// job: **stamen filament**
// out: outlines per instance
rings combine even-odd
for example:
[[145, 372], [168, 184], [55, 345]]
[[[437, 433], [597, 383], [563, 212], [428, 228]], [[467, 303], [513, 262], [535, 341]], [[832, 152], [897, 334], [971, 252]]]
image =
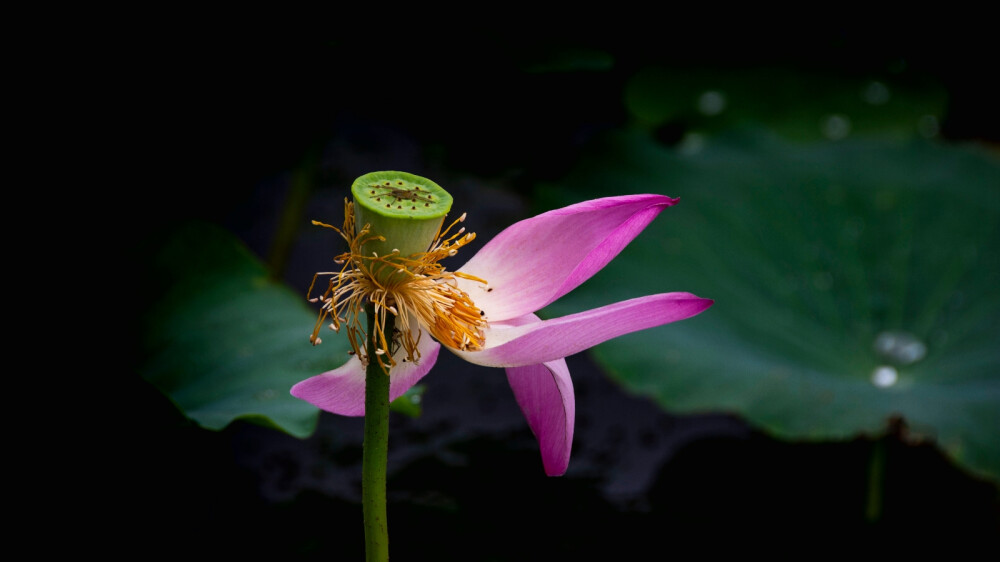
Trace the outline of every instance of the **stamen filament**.
[[[487, 281], [465, 273], [448, 271], [438, 263], [441, 259], [456, 254], [459, 249], [475, 239], [475, 233], [466, 233], [464, 226], [449, 236], [451, 229], [466, 218], [464, 214], [438, 233], [428, 251], [403, 257], [395, 248], [389, 255], [362, 255], [361, 248], [368, 242], [385, 238], [371, 232], [370, 225], [366, 225], [355, 233], [353, 204], [345, 198], [345, 220], [342, 229], [317, 221], [312, 224], [335, 229], [348, 244], [350, 250], [335, 257], [335, 263], [343, 266], [339, 272], [316, 273], [306, 296], [312, 302], [322, 301], [319, 317], [310, 339], [315, 346], [321, 342], [318, 333], [325, 320], [329, 317], [331, 330], [338, 331], [345, 324], [353, 353], [366, 365], [370, 359], [363, 344], [367, 336], [360, 319], [366, 303], [372, 303], [374, 324], [373, 335], [377, 344], [376, 359], [386, 374], [396, 362], [394, 352], [401, 346], [405, 352], [405, 361], [419, 362], [420, 354], [417, 348], [423, 327], [443, 345], [462, 350], [479, 350], [485, 343], [486, 320], [467, 293], [458, 288], [456, 278], [468, 279], [487, 285]], [[309, 298], [318, 275], [331, 275], [327, 289], [321, 298]], [[384, 332], [388, 313], [393, 315], [397, 328], [391, 335]]]

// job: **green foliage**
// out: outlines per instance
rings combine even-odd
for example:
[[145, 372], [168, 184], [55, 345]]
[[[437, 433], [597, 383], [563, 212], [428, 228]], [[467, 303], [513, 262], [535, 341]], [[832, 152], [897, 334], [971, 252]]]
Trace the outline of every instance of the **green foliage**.
[[[1000, 245], [1000, 163], [987, 153], [920, 141], [896, 142], [863, 140], [797, 145], [758, 133], [709, 138], [700, 151], [671, 150], [657, 144], [645, 133], [623, 132], [602, 139], [569, 178], [538, 191], [546, 208], [617, 193], [655, 192], [681, 197], [680, 204], [667, 210], [602, 272], [544, 312], [559, 315], [649, 293], [683, 291], [715, 299], [715, 306], [694, 319], [622, 337], [593, 349], [594, 355], [619, 383], [674, 412], [729, 411], [782, 438], [820, 440], [882, 434], [892, 418], [902, 418], [913, 439], [929, 439], [971, 472], [1000, 479]], [[892, 384], [877, 386], [874, 372], [882, 366], [898, 375]], [[884, 346], [887, 335], [911, 340], [904, 353]]]
[[422, 413], [422, 408], [421, 404], [424, 392], [427, 388], [423, 385], [415, 385], [409, 389], [402, 395], [390, 403], [390, 410], [414, 418], [419, 417]]
[[652, 128], [674, 124], [700, 131], [721, 131], [750, 124], [766, 123], [768, 128], [790, 139], [803, 140], [838, 139], [847, 135], [868, 134], [901, 139], [935, 135], [944, 110], [947, 95], [938, 83], [909, 73], [896, 75], [887, 72], [850, 76], [812, 71], [797, 71], [791, 68], [664, 68], [651, 66], [639, 70], [627, 83], [624, 92], [624, 105], [638, 124]]
[[142, 376], [172, 400], [181, 412], [205, 428], [220, 430], [237, 418], [278, 428], [301, 438], [310, 434], [316, 426], [318, 409], [289, 395], [290, 386], [301, 380], [339, 366], [347, 357], [347, 338], [331, 337], [317, 348], [309, 345], [309, 334], [316, 320], [316, 312], [308, 307], [303, 295], [294, 295], [289, 289], [269, 279], [265, 268], [232, 234], [208, 224], [189, 224], [160, 238], [145, 250], [148, 272], [141, 278], [151, 280], [152, 303], [143, 316]]

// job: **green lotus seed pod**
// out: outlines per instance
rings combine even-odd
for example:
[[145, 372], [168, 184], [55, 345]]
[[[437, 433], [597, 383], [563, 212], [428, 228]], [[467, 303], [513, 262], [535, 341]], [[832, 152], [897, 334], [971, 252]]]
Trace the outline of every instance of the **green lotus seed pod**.
[[397, 249], [403, 257], [427, 251], [437, 235], [445, 217], [450, 210], [453, 199], [446, 191], [431, 180], [405, 172], [391, 171], [381, 171], [366, 174], [355, 180], [352, 186], [356, 227], [359, 230], [369, 223], [372, 233], [384, 237], [386, 241], [372, 241], [364, 245], [363, 252], [369, 256], [374, 252], [383, 257]]

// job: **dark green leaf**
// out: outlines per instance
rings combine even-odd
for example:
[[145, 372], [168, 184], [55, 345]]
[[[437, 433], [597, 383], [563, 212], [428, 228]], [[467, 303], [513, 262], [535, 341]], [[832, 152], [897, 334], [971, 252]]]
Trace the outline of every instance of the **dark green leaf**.
[[866, 141], [793, 145], [758, 134], [710, 140], [698, 153], [668, 150], [639, 133], [623, 133], [605, 140], [561, 186], [543, 189], [546, 207], [620, 193], [658, 192], [682, 198], [678, 205], [668, 209], [600, 274], [546, 310], [547, 315], [563, 314], [649, 293], [686, 291], [716, 300], [714, 306], [696, 318], [619, 338], [595, 348], [594, 355], [629, 390], [655, 398], [665, 409], [678, 412], [731, 411], [780, 437], [800, 439], [842, 439], [885, 432], [888, 420], [901, 416], [913, 437], [931, 439], [968, 470], [1000, 480], [1000, 163], [986, 152], [922, 142], [897, 143]]
[[299, 437], [307, 436], [315, 429], [318, 411], [314, 406], [290, 396], [289, 389], [296, 382], [340, 365], [347, 357], [347, 338], [330, 337], [318, 348], [309, 344], [309, 335], [316, 321], [316, 311], [308, 306], [304, 295], [296, 295], [280, 284], [270, 280], [263, 265], [230, 233], [208, 224], [191, 224], [170, 234], [145, 252], [150, 262], [147, 275], [152, 304], [143, 317], [144, 333], [141, 375], [170, 398], [184, 414], [206, 428], [220, 430], [237, 418], [272, 426]]
[[420, 416], [422, 412], [421, 401], [426, 388], [424, 385], [416, 385], [408, 390], [402, 395], [390, 403], [390, 409], [395, 412], [416, 418]]
[[638, 123], [653, 128], [665, 125], [681, 125], [690, 130], [718, 131], [751, 123], [763, 123], [786, 138], [799, 140], [838, 139], [848, 135], [869, 134], [900, 139], [935, 136], [944, 113], [946, 97], [944, 89], [932, 80], [912, 73], [883, 73], [853, 76], [835, 75], [784, 68], [759, 68], [733, 69], [647, 67], [636, 73], [625, 87], [624, 100], [627, 108]]

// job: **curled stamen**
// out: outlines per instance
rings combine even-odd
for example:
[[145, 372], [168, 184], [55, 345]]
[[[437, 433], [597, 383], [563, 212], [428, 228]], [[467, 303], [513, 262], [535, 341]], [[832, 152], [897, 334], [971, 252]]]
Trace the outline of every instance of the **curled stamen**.
[[[319, 344], [318, 331], [324, 320], [330, 318], [329, 328], [339, 332], [342, 326], [347, 326], [347, 335], [354, 355], [366, 366], [369, 360], [363, 345], [367, 338], [361, 318], [367, 302], [373, 305], [375, 313], [373, 333], [376, 345], [374, 356], [386, 373], [396, 362], [393, 353], [402, 348], [405, 360], [417, 363], [421, 357], [417, 348], [423, 328], [444, 345], [461, 350], [480, 350], [485, 342], [486, 315], [477, 308], [468, 294], [458, 288], [456, 278], [469, 279], [487, 285], [485, 280], [464, 273], [447, 271], [439, 262], [443, 258], [455, 255], [460, 248], [475, 239], [475, 233], [466, 233], [464, 226], [449, 236], [450, 229], [466, 219], [466, 214], [439, 231], [428, 251], [407, 256], [400, 255], [398, 248], [383, 256], [373, 251], [369, 256], [360, 251], [366, 242], [385, 239], [371, 232], [369, 224], [356, 231], [352, 203], [346, 200], [343, 230], [315, 221], [313, 223], [335, 229], [348, 242], [349, 250], [335, 257], [335, 263], [342, 266], [339, 272], [334, 272], [322, 297], [309, 300], [322, 302], [319, 319], [310, 340]], [[390, 335], [385, 333], [386, 314], [393, 314], [397, 327]], [[310, 294], [316, 281], [317, 273], [310, 287]]]

